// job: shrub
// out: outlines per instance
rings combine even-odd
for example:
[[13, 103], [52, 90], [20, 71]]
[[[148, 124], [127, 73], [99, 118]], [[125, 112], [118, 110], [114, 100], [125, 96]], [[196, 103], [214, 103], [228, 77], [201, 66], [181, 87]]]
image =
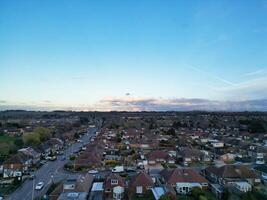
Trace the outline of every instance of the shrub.
[[113, 160], [107, 160], [106, 162], [105, 160], [105, 165], [108, 166], [115, 166], [119, 163], [117, 161]]

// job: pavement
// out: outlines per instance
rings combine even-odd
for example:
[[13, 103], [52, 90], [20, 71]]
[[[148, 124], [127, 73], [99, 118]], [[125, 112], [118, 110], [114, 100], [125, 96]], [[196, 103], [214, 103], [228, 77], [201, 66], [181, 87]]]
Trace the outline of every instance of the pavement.
[[[80, 139], [83, 142], [78, 142], [71, 144], [66, 150], [65, 148], [64, 154], [66, 158], [66, 160], [62, 161], [58, 159], [55, 161], [49, 161], [46, 163], [34, 173], [37, 177], [33, 180], [28, 179], [15, 191], [6, 198], [9, 200], [32, 200], [45, 194], [47, 191], [50, 185], [54, 182], [58, 182], [67, 178], [71, 176], [75, 175], [62, 170], [64, 166], [68, 161], [68, 157], [80, 148], [83, 144], [87, 144], [90, 143], [90, 138], [95, 135], [96, 131], [96, 128], [90, 127], [87, 133], [83, 135]], [[44, 187], [42, 190], [38, 191], [34, 189], [37, 183], [42, 181], [43, 183], [44, 181]], [[78, 172], [76, 175], [79, 176]]]

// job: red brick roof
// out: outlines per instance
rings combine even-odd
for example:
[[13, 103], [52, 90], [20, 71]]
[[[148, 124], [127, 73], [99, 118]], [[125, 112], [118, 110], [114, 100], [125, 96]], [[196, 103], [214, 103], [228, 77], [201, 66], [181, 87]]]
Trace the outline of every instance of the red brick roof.
[[200, 175], [195, 171], [193, 169], [185, 168], [175, 168], [177, 169], [170, 170], [166, 169], [161, 172], [161, 175], [168, 184], [174, 184], [178, 182], [186, 182], [190, 183], [195, 182], [200, 183], [204, 183], [208, 182], [205, 178]]
[[219, 177], [224, 178], [238, 178], [242, 179], [253, 178], [257, 178], [258, 176], [254, 171], [250, 169], [246, 166], [242, 165], [225, 165], [221, 167], [214, 167], [216, 166], [209, 167], [205, 170], [212, 173]]
[[153, 187], [154, 183], [151, 177], [146, 173], [142, 171], [140, 171], [137, 175], [133, 177], [130, 183], [130, 188], [134, 188], [138, 186], [149, 187]]
[[159, 150], [154, 150], [156, 151], [151, 151], [150, 154], [149, 152], [147, 156], [149, 160], [161, 159], [165, 159], [166, 160], [170, 157], [169, 154], [163, 151]]

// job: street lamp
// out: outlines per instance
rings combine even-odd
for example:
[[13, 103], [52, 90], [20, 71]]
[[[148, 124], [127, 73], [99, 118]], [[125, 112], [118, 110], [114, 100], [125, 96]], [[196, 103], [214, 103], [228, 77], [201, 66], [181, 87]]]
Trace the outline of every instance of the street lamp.
[[52, 186], [54, 183], [54, 178], [53, 180], [54, 176], [52, 173], [51, 177], [52, 181]]

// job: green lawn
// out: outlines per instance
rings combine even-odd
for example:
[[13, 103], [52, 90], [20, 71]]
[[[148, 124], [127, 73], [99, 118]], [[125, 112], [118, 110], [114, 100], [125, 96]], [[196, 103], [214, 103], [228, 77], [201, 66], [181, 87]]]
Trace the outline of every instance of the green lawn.
[[0, 142], [9, 142], [10, 143], [11, 142], [12, 143], [17, 139], [19, 138], [10, 136], [5, 135], [0, 135]]
[[16, 149], [16, 145], [13, 143], [18, 139], [20, 138], [16, 137], [8, 136], [4, 135], [0, 135], [0, 155], [4, 156], [9, 155], [10, 150], [14, 150]]
[[176, 164], [162, 163], [162, 165], [165, 169], [170, 168], [177, 168], [177, 165]]

